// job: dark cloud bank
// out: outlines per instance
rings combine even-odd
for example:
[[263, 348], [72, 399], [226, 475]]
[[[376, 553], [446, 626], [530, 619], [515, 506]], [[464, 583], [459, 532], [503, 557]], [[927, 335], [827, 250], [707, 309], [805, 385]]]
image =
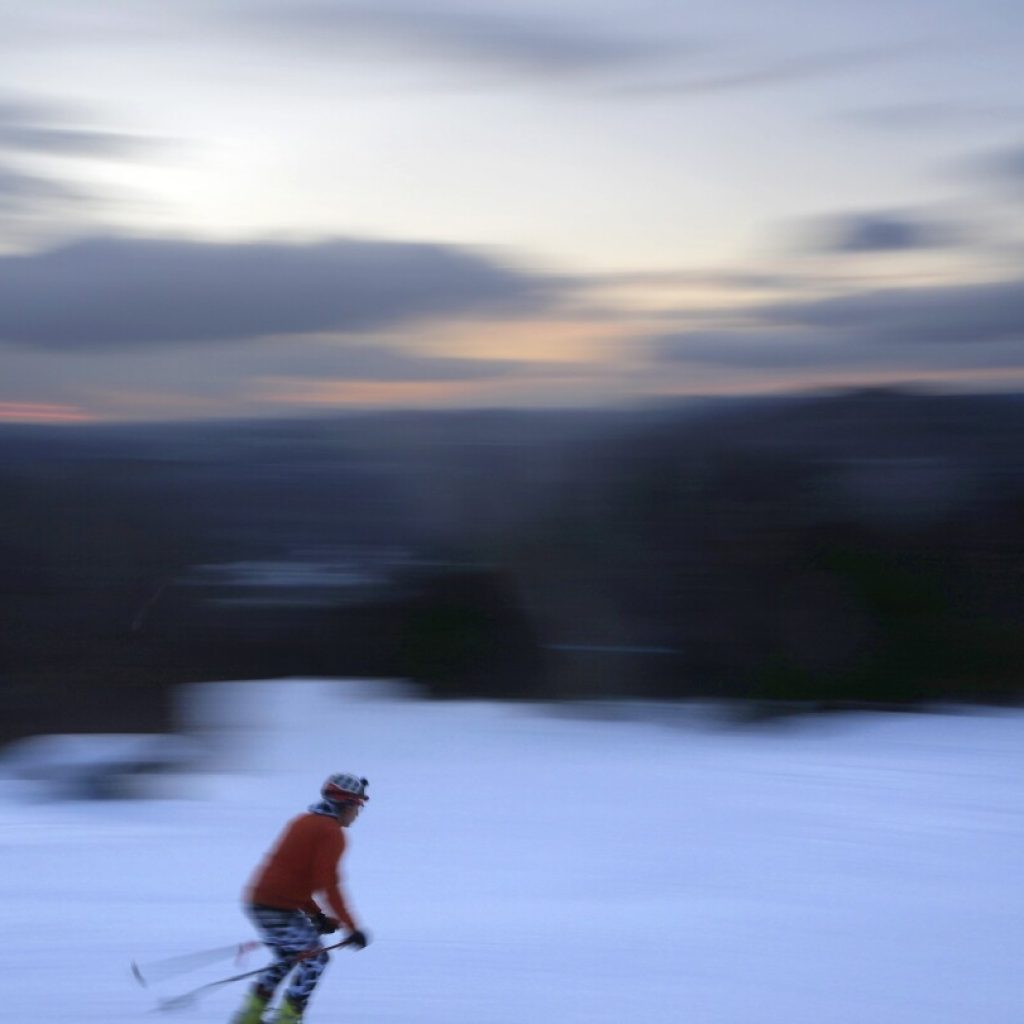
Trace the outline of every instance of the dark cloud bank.
[[1024, 278], [997, 282], [941, 287], [868, 291], [814, 301], [782, 302], [749, 311], [750, 326], [663, 334], [649, 339], [654, 358], [671, 363], [685, 362], [778, 369], [842, 367], [894, 367], [928, 369], [1024, 365]]
[[776, 325], [857, 332], [862, 339], [870, 338], [883, 343], [902, 343], [922, 346], [931, 343], [954, 344], [978, 344], [1019, 340], [1024, 347], [1024, 278], [993, 283], [927, 288], [882, 290], [804, 303], [781, 304], [764, 311], [765, 318]]
[[822, 251], [843, 254], [901, 252], [944, 247], [960, 243], [964, 233], [949, 225], [901, 212], [866, 212], [839, 216], [822, 221], [813, 232], [812, 247]]
[[82, 241], [46, 252], [0, 257], [0, 342], [48, 350], [103, 350], [323, 332], [374, 332], [417, 320], [483, 313], [512, 315], [542, 310], [554, 302], [556, 282], [504, 266], [486, 256], [452, 246], [344, 239], [302, 244], [259, 242], [226, 244], [199, 241], [105, 237]]

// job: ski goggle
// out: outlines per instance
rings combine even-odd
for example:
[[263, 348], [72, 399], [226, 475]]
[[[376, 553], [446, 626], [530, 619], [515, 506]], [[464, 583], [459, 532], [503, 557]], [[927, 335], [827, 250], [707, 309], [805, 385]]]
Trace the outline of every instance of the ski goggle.
[[358, 786], [364, 791], [360, 792], [349, 788], [344, 788], [337, 783], [329, 783], [324, 787], [322, 792], [325, 799], [336, 804], [355, 804], [361, 807], [369, 798], [364, 789], [368, 784], [367, 779], [358, 779], [352, 778], [350, 784]]
[[326, 798], [328, 802], [338, 807], [363, 807], [368, 800], [368, 796], [360, 796], [353, 794], [348, 794], [343, 797], [330, 796]]

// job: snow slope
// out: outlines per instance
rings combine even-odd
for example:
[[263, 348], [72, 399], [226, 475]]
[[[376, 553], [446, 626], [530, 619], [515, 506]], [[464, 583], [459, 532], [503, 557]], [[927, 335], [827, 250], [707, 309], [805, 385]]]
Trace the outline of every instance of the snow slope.
[[253, 937], [238, 907], [239, 889], [284, 820], [314, 799], [323, 776], [344, 769], [369, 776], [371, 803], [351, 831], [346, 883], [354, 908], [375, 938], [367, 951], [337, 953], [307, 1015], [310, 1024], [597, 1024], [965, 1024], [1019, 1024], [1024, 1017], [1024, 713], [995, 711], [955, 715], [869, 714], [755, 730], [727, 728], [707, 718], [613, 721], [530, 706], [421, 702], [377, 686], [295, 681], [198, 687], [187, 718], [212, 753], [204, 772], [171, 780], [159, 798], [105, 803], [41, 803], [10, 781], [0, 786], [0, 899], [5, 927], [0, 953], [0, 1024], [159, 1020], [212, 1024], [229, 1020], [243, 989], [227, 985], [180, 1014], [153, 1015], [156, 999], [263, 962], [259, 951], [240, 968], [229, 961], [143, 991], [128, 976], [129, 960], [146, 961]]

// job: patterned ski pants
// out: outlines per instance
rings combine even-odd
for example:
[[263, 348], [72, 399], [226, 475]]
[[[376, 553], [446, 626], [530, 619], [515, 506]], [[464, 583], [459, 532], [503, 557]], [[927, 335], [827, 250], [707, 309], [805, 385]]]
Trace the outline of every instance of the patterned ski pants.
[[[264, 942], [275, 954], [276, 959], [257, 979], [258, 987], [273, 993], [294, 967], [294, 973], [286, 992], [287, 998], [299, 1007], [305, 1006], [329, 960], [329, 954], [322, 948], [319, 934], [302, 911], [255, 906], [250, 906], [245, 909], [259, 931]], [[319, 953], [301, 960], [296, 964], [295, 959], [298, 955], [313, 949], [320, 949]]]

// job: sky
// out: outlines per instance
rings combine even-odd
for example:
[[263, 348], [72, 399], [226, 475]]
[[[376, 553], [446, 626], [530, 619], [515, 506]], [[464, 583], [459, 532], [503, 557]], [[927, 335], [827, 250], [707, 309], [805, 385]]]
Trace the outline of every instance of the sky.
[[778, 0], [539, 2], [532, 0], [177, 0], [0, 2], [0, 421], [80, 422], [278, 416], [367, 408], [590, 407], [699, 396], [901, 384], [959, 390], [1024, 389], [1024, 11], [1017, 0]]

